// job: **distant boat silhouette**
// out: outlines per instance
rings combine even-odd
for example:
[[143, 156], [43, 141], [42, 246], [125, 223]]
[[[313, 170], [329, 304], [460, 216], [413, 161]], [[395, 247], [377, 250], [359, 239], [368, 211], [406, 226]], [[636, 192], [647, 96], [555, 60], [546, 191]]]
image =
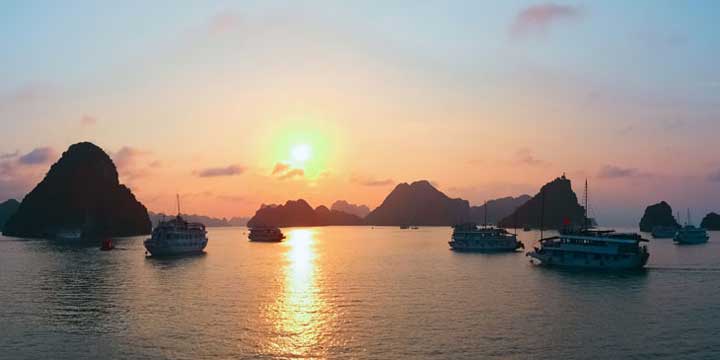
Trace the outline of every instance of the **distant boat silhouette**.
[[279, 228], [270, 226], [255, 226], [250, 228], [250, 232], [248, 236], [249, 240], [255, 242], [281, 242], [286, 237]]
[[674, 242], [680, 245], [685, 245], [706, 243], [710, 239], [705, 229], [696, 227], [692, 224], [690, 216], [690, 211], [688, 208], [687, 213], [687, 222], [683, 227], [678, 230], [674, 237]]

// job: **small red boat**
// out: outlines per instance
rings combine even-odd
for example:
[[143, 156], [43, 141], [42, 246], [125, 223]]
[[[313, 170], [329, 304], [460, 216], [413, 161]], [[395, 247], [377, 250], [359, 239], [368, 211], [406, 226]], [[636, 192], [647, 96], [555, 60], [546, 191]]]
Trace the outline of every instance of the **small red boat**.
[[104, 251], [108, 251], [113, 249], [114, 247], [114, 246], [111, 239], [109, 238], [106, 239], [102, 241], [101, 250]]

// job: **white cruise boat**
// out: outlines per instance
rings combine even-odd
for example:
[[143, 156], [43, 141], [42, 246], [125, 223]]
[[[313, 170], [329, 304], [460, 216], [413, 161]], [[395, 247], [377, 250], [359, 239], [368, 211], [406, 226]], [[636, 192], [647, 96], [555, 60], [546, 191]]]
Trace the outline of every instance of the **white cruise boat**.
[[286, 238], [280, 229], [276, 227], [264, 226], [255, 226], [250, 228], [250, 232], [248, 236], [250, 241], [259, 242], [279, 242]]
[[647, 263], [649, 256], [646, 246], [639, 244], [648, 241], [636, 233], [618, 233], [613, 230], [599, 230], [589, 229], [590, 222], [587, 214], [589, 206], [587, 181], [586, 179], [584, 199], [584, 226], [580, 229], [560, 231], [560, 235], [539, 239], [540, 246], [529, 252], [525, 255], [531, 258], [531, 262], [541, 266], [601, 270], [626, 270], [641, 269]]
[[187, 254], [202, 253], [207, 245], [208, 241], [206, 227], [200, 223], [190, 223], [186, 221], [180, 216], [179, 203], [178, 198], [178, 215], [174, 218], [168, 221], [160, 221], [158, 225], [153, 229], [151, 237], [144, 241], [144, 245], [148, 252], [153, 256], [167, 256]]
[[524, 247], [523, 243], [517, 240], [517, 236], [508, 232], [504, 229], [491, 226], [483, 226], [479, 227], [473, 222], [454, 226], [452, 238], [449, 244], [452, 250], [464, 252], [511, 252]]
[[686, 245], [706, 243], [709, 239], [709, 237], [706, 230], [702, 228], [696, 227], [692, 224], [690, 216], [690, 211], [688, 208], [687, 220], [686, 225], [680, 228], [677, 232], [673, 238], [674, 242], [680, 245]]
[[556, 236], [541, 239], [539, 248], [535, 247], [533, 251], [527, 253], [534, 263], [543, 266], [608, 270], [619, 270], [640, 269], [646, 264], [649, 257], [646, 245], [641, 247], [640, 243], [649, 241], [634, 233], [617, 233], [613, 230], [583, 230], [575, 232], [566, 232]]
[[696, 244], [705, 243], [709, 240], [709, 236], [705, 229], [696, 227], [693, 225], [688, 224], [678, 230], [673, 239], [674, 242], [681, 245], [690, 244]]

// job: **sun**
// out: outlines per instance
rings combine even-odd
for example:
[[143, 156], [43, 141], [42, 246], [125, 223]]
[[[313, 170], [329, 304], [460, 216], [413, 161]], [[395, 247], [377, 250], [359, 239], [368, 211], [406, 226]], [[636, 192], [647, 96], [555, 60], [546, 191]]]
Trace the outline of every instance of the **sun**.
[[292, 147], [290, 153], [292, 160], [299, 164], [303, 164], [311, 158], [312, 154], [312, 150], [310, 146], [306, 144], [299, 144]]

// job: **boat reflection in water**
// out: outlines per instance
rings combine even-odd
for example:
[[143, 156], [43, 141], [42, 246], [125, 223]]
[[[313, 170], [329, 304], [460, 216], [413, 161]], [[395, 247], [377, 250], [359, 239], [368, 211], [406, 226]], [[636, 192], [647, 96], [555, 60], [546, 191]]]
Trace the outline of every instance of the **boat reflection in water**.
[[282, 244], [287, 250], [285, 254], [284, 281], [283, 291], [277, 299], [275, 303], [270, 306], [266, 315], [268, 321], [274, 324], [276, 336], [268, 344], [267, 352], [284, 357], [323, 357], [325, 335], [333, 331], [329, 328], [329, 321], [333, 314], [322, 297], [322, 290], [318, 284], [318, 280], [321, 276], [321, 272], [316, 262], [315, 237], [316, 231], [308, 229], [295, 229], [288, 232], [288, 240]]

